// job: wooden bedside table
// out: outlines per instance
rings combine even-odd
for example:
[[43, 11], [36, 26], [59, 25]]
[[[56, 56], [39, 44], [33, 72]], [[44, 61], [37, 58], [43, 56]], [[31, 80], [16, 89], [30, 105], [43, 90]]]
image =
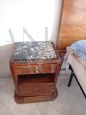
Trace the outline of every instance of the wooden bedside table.
[[14, 80], [15, 86], [15, 101], [18, 103], [22, 103], [33, 102], [40, 101], [51, 100], [56, 98], [57, 94], [56, 84], [58, 75], [60, 71], [61, 64], [61, 60], [59, 56], [55, 52], [54, 44], [52, 42], [48, 41], [44, 42], [21, 42], [15, 43], [15, 51], [10, 60], [10, 67], [12, 75]]

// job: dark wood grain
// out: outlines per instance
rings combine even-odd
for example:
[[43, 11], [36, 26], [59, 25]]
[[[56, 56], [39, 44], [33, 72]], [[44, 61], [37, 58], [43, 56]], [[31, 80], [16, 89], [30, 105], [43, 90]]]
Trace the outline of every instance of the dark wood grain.
[[14, 98], [17, 104], [18, 102], [18, 104], [27, 103], [37, 102], [46, 101], [53, 100], [57, 97], [58, 93], [57, 90], [51, 95], [46, 95], [32, 96], [20, 96], [16, 95], [16, 94], [15, 92]]

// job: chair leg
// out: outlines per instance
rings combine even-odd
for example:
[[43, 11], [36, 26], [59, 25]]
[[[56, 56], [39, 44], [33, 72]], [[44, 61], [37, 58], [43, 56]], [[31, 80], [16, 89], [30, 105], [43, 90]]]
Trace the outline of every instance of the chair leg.
[[70, 64], [69, 66], [70, 71], [71, 69], [71, 73], [68, 84], [68, 86], [69, 88], [72, 82], [73, 76], [74, 76], [82, 92], [86, 100], [86, 95], [83, 89], [78, 80], [76, 76], [73, 72], [73, 70]]
[[73, 72], [71, 72], [70, 78], [68, 84], [68, 86], [69, 88], [72, 82], [73, 76]]

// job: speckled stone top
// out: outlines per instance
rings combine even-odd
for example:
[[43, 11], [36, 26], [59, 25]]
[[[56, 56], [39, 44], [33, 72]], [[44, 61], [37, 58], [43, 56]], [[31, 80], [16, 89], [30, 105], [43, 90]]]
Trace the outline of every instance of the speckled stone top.
[[19, 42], [15, 43], [16, 48], [15, 52], [12, 56], [12, 60], [18, 61], [29, 60], [39, 60], [52, 59], [56, 59], [57, 57], [55, 53], [54, 49], [51, 42], [49, 41], [45, 41], [47, 42], [41, 41], [43, 42]]

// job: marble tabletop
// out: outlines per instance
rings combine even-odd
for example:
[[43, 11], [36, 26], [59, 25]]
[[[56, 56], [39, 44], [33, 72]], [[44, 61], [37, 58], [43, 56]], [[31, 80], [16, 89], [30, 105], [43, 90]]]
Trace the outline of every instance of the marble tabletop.
[[29, 60], [39, 60], [52, 59], [56, 59], [57, 57], [52, 44], [51, 41], [45, 41], [47, 42], [43, 41], [39, 41], [41, 42], [16, 42], [15, 45], [15, 49], [16, 47], [15, 51], [12, 56], [12, 60], [18, 61]]

